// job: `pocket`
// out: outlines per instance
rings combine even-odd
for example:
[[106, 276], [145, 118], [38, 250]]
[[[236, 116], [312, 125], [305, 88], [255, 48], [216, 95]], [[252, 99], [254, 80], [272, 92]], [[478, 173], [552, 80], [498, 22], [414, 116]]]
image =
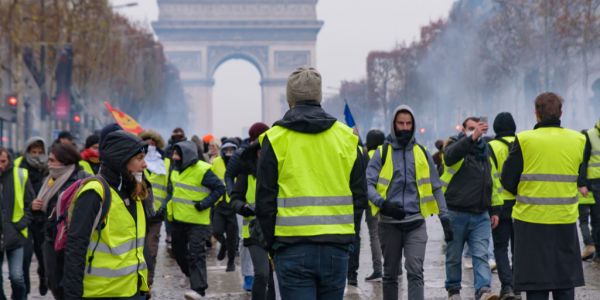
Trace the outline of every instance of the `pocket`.
[[282, 281], [282, 284], [287, 285], [289, 284], [294, 285], [301, 284], [307, 280], [307, 272], [305, 268], [305, 262], [306, 254], [275, 254], [275, 270]]

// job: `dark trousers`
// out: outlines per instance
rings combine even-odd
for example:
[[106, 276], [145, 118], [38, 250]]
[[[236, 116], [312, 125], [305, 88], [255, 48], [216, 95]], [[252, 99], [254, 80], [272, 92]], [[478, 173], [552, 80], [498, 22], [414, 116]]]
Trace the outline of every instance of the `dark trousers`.
[[346, 278], [348, 263], [348, 252], [343, 245], [327, 244], [317, 244], [304, 243], [287, 246], [277, 249], [274, 256], [276, 273], [278, 280], [281, 298], [287, 300], [313, 300], [317, 299], [328, 300], [342, 300], [346, 283]]
[[48, 283], [48, 287], [55, 299], [59, 300], [64, 299], [64, 295], [63, 288], [61, 282], [63, 277], [64, 257], [64, 252], [55, 252], [54, 247], [53, 241], [46, 240], [43, 245], [43, 251], [45, 267]]
[[354, 218], [355, 232], [354, 240], [349, 254], [348, 275], [347, 274], [348, 279], [357, 279], [358, 271], [359, 267], [360, 247], [360, 241], [361, 243], [360, 235], [361, 223], [364, 210], [356, 210], [354, 214]]
[[199, 293], [204, 292], [208, 286], [207, 280], [206, 257], [206, 244], [205, 240], [210, 236], [210, 230], [208, 226], [202, 225], [172, 222], [172, 247], [175, 258], [182, 272], [190, 279], [191, 289]]
[[[600, 200], [600, 195], [594, 194], [595, 198], [599, 198], [599, 199], [596, 199], [596, 204], [590, 205], [579, 205], [579, 225], [582, 237], [585, 245], [595, 245], [596, 249], [596, 253], [600, 254], [600, 205], [599, 200]], [[591, 226], [591, 232], [590, 229], [590, 224]]]
[[150, 288], [153, 284], [154, 278], [159, 245], [160, 231], [162, 226], [162, 222], [151, 222], [149, 228], [146, 238], [147, 257], [148, 275], [148, 281]]
[[494, 245], [494, 254], [497, 266], [498, 274], [502, 287], [513, 287], [512, 264], [509, 258], [508, 252], [509, 250], [509, 241], [510, 243], [510, 249], [511, 257], [514, 252], [514, 235], [512, 215], [512, 207], [514, 206], [515, 200], [511, 201], [506, 201], [502, 208], [502, 212], [498, 226], [492, 230]]
[[34, 252], [38, 263], [37, 272], [40, 281], [40, 285], [46, 285], [46, 281], [44, 263], [43, 251], [42, 251], [44, 240], [45, 221], [34, 220], [29, 226], [29, 239], [26, 244], [24, 249], [25, 251], [24, 255], [23, 268], [27, 294], [29, 294], [31, 289], [30, 282], [30, 267]]
[[276, 299], [273, 272], [267, 251], [263, 248], [257, 245], [251, 245], [246, 248], [248, 248], [254, 269], [254, 276], [252, 290], [252, 300], [272, 300]]
[[238, 224], [236, 214], [223, 214], [216, 210], [215, 209], [213, 217], [212, 222], [213, 235], [222, 246], [225, 245], [227, 250], [227, 256], [229, 260], [234, 260], [235, 258], [239, 243], [239, 235]]
[[527, 297], [527, 300], [548, 300], [549, 298], [549, 294], [552, 293], [553, 297], [554, 300], [574, 300], [575, 298], [575, 290], [573, 289], [562, 289], [564, 290], [542, 291], [529, 291], [526, 293]]

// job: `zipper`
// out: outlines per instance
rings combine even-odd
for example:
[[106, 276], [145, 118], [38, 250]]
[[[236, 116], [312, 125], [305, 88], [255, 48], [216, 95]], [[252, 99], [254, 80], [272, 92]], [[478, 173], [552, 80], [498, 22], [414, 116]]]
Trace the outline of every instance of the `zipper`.
[[406, 153], [406, 147], [404, 147], [403, 150], [403, 155], [404, 173], [404, 181], [402, 195], [402, 208], [405, 209], [405, 193], [407, 185], [407, 172]]

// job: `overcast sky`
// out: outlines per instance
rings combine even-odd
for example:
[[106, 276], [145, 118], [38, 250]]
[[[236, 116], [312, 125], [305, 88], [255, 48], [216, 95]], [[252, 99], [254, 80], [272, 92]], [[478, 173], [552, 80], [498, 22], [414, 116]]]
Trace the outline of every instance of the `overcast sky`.
[[[317, 66], [323, 77], [323, 91], [325, 95], [335, 92], [331, 88], [338, 88], [341, 80], [353, 80], [363, 78], [366, 72], [366, 56], [370, 50], [389, 50], [402, 41], [410, 42], [418, 39], [420, 27], [435, 19], [446, 17], [454, 0], [320, 0], [317, 7], [318, 18], [325, 23], [318, 37], [317, 48]], [[215, 134], [219, 136], [224, 135], [241, 135], [249, 125], [260, 118], [260, 101], [259, 72], [247, 62], [238, 60], [225, 63], [217, 71], [215, 75], [216, 83], [213, 98], [213, 111]], [[155, 0], [138, 0], [138, 6], [117, 10], [131, 18], [148, 26], [158, 18], [158, 8]], [[128, 3], [135, 0], [110, 0], [115, 5]], [[231, 109], [234, 104], [238, 109]]]

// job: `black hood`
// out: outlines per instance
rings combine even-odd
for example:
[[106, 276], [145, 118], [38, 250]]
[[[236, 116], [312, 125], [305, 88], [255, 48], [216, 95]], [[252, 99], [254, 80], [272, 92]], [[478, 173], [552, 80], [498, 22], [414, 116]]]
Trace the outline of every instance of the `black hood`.
[[372, 150], [377, 149], [378, 146], [382, 145], [385, 141], [385, 135], [382, 131], [377, 129], [372, 129], [374, 130], [370, 130], [367, 134], [366, 141], [366, 146], [368, 150]]
[[325, 112], [320, 105], [315, 101], [300, 101], [284, 115], [283, 119], [278, 121], [273, 125], [281, 126], [294, 131], [305, 133], [320, 133], [332, 127], [337, 120], [337, 119]]
[[190, 141], [183, 141], [176, 143], [174, 147], [181, 157], [181, 171], [185, 170], [188, 167], [198, 162], [198, 153], [197, 146], [194, 142]]
[[103, 168], [107, 168], [118, 174], [126, 167], [128, 161], [134, 156], [145, 150], [146, 144], [138, 137], [132, 134], [122, 130], [118, 130], [109, 133], [104, 139], [99, 149], [101, 164]]
[[498, 114], [495, 118], [493, 125], [494, 132], [496, 133], [496, 137], [514, 136], [516, 131], [516, 124], [511, 114], [507, 112], [503, 112]]

